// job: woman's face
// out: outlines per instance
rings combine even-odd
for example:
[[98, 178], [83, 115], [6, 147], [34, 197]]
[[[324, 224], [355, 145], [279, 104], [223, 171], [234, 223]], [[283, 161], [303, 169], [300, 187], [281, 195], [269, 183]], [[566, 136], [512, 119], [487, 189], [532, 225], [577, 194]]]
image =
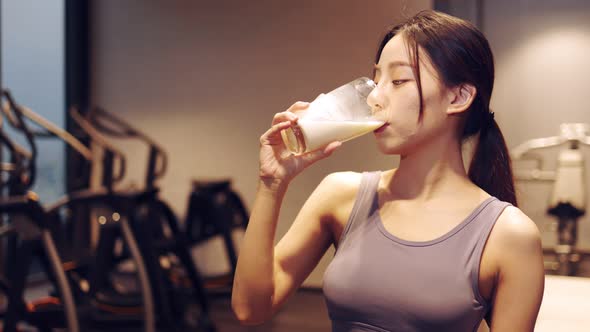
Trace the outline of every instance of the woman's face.
[[374, 80], [378, 85], [368, 97], [368, 103], [373, 109], [376, 118], [385, 121], [387, 124], [375, 131], [378, 147], [384, 153], [406, 155], [410, 153], [421, 145], [435, 139], [448, 130], [446, 109], [450, 101], [450, 97], [441, 83], [437, 80], [435, 71], [424, 52], [420, 50], [420, 73], [423, 102], [423, 112], [421, 121], [419, 121], [420, 107], [420, 100], [417, 82], [412, 69], [410, 56], [402, 33], [395, 36], [385, 45], [376, 68]]

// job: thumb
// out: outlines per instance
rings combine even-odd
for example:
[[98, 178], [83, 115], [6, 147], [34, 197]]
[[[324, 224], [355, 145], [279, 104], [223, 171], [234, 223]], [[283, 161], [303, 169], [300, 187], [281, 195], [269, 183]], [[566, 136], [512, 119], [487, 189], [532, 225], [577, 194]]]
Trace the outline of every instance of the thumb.
[[336, 141], [329, 144], [322, 149], [319, 149], [308, 153], [301, 156], [301, 158], [304, 168], [316, 162], [329, 156], [342, 145], [342, 142]]

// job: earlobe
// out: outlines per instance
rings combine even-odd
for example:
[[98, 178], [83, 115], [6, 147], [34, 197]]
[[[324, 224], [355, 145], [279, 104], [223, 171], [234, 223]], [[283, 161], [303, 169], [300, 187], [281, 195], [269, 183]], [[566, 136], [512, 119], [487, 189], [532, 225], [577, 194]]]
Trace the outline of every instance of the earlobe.
[[469, 84], [461, 84], [451, 89], [451, 101], [449, 105], [447, 110], [447, 114], [454, 114], [461, 113], [468, 110], [476, 96], [477, 90], [473, 85]]

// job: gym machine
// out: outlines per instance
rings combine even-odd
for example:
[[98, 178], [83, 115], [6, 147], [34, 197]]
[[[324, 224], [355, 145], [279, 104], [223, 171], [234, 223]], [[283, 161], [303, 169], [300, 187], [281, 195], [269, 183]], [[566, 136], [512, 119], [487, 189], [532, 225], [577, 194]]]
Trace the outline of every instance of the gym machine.
[[[545, 261], [545, 268], [560, 275], [575, 275], [581, 259], [590, 256], [590, 252], [577, 248], [579, 218], [585, 214], [587, 202], [586, 191], [585, 158], [581, 147], [590, 145], [590, 125], [582, 123], [565, 123], [560, 125], [560, 135], [529, 140], [512, 149], [511, 156], [514, 161], [527, 161], [535, 163], [532, 169], [523, 169], [515, 168], [514, 175], [516, 180], [553, 183], [553, 187], [547, 209], [548, 214], [557, 218], [557, 244], [554, 249], [546, 249], [545, 254], [554, 254], [557, 258], [556, 262]], [[555, 147], [560, 147], [556, 170], [544, 170], [543, 165], [543, 158], [534, 152]]]

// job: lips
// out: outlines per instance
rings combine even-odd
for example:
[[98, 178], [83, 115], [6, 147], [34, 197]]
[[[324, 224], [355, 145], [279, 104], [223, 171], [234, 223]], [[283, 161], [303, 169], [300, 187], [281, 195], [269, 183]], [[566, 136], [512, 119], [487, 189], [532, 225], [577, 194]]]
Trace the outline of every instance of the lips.
[[374, 131], [375, 134], [378, 134], [384, 131], [389, 125], [390, 124], [386, 123], [385, 124], [375, 130]]

